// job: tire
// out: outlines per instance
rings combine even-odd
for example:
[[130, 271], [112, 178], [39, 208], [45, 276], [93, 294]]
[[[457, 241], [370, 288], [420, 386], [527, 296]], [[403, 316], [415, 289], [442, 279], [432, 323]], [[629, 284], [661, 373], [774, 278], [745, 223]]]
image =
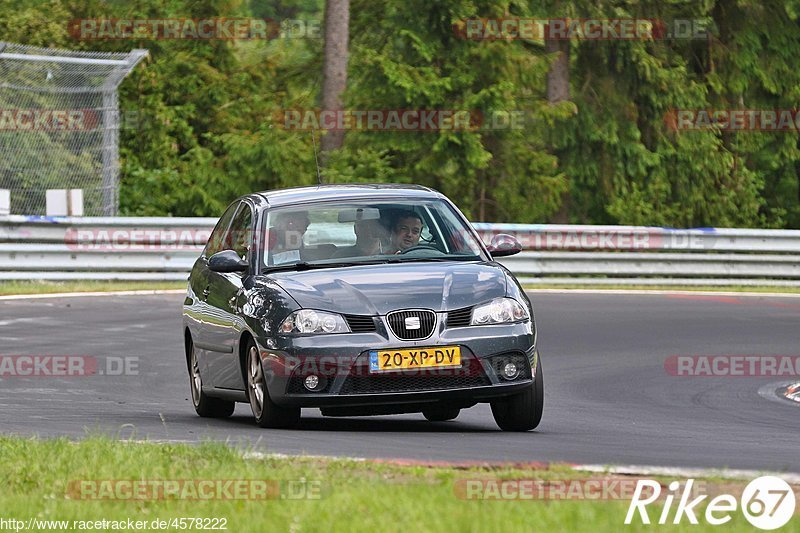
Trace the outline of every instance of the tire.
[[269, 396], [266, 380], [258, 350], [253, 340], [249, 339], [246, 348], [246, 355], [245, 368], [247, 376], [246, 391], [256, 423], [262, 428], [291, 428], [297, 426], [300, 420], [300, 407], [285, 407], [276, 405]]
[[197, 358], [197, 354], [192, 340], [190, 338], [188, 347], [190, 354], [188, 368], [189, 373], [192, 402], [197, 414], [202, 417], [211, 418], [226, 418], [233, 414], [235, 407], [235, 402], [210, 397], [202, 391], [202, 377], [199, 370], [199, 364]]
[[544, 396], [544, 387], [540, 356], [537, 352], [537, 359], [535, 377], [529, 389], [516, 395], [491, 402], [493, 416], [498, 426], [504, 431], [528, 431], [537, 427], [542, 419]]
[[429, 421], [434, 422], [440, 422], [452, 420], [458, 417], [461, 408], [438, 407], [422, 411], [423, 416]]

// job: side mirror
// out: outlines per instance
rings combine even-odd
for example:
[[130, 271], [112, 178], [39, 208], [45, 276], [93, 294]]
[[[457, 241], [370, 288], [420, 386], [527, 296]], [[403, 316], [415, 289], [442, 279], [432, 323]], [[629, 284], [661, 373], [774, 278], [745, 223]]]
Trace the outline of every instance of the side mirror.
[[246, 272], [249, 267], [249, 263], [245, 260], [241, 259], [235, 251], [231, 250], [223, 250], [211, 256], [208, 261], [208, 266], [211, 271], [222, 273]]
[[507, 234], [498, 234], [492, 237], [491, 243], [487, 247], [488, 251], [491, 253], [492, 257], [503, 257], [513, 255], [521, 252], [522, 246], [516, 238]]

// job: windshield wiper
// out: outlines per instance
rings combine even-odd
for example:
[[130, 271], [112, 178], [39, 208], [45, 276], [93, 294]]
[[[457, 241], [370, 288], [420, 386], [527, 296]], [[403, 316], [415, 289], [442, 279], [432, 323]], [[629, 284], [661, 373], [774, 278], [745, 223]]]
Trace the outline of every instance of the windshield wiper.
[[310, 263], [305, 261], [280, 265], [265, 267], [263, 273], [268, 273], [284, 271], [304, 271], [313, 269], [336, 268], [365, 265], [385, 264], [388, 261], [382, 260], [373, 260], [369, 261], [353, 261], [331, 262], [314, 262]]
[[436, 257], [417, 257], [411, 256], [409, 257], [396, 257], [388, 260], [389, 263], [416, 262], [441, 262], [464, 261], [477, 261], [481, 259], [479, 256], [458, 256]]
[[307, 262], [298, 262], [296, 263], [289, 263], [281, 265], [276, 265], [267, 267], [266, 266], [262, 273], [267, 273], [285, 271], [300, 271], [309, 270], [312, 266]]

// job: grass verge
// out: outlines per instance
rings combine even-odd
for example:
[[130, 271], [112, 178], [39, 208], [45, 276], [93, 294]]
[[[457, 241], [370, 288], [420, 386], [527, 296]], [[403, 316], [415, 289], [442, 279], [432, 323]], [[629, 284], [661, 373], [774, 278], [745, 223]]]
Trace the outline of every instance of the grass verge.
[[[565, 465], [552, 465], [546, 469], [522, 470], [515, 468], [457, 468], [408, 466], [352, 460], [264, 457], [245, 460], [239, 451], [218, 442], [192, 446], [180, 444], [126, 443], [103, 437], [90, 437], [76, 443], [63, 439], [45, 440], [0, 436], [0, 478], [5, 481], [0, 496], [3, 519], [67, 520], [74, 530], [73, 521], [122, 520], [171, 520], [175, 518], [204, 518], [224, 520], [227, 531], [601, 531], [675, 529], [696, 531], [717, 530], [701, 520], [700, 526], [690, 526], [685, 518], [681, 526], [623, 526], [629, 500], [569, 501], [516, 500], [494, 501], [467, 499], [457, 494], [458, 479], [535, 479], [549, 480], [586, 479], [590, 474], [577, 472]], [[114, 494], [103, 491], [98, 481], [138, 480], [147, 484], [167, 480], [271, 480], [280, 490], [267, 499], [245, 500], [223, 499], [99, 499], [88, 495]], [[733, 520], [725, 525], [725, 531], [752, 530], [740, 513], [733, 512]], [[88, 493], [75, 492], [74, 484], [94, 480]], [[662, 508], [652, 507], [650, 520], [657, 521]]]
[[[186, 282], [116, 281], [0, 281], [0, 296], [7, 295], [43, 294], [73, 292], [98, 292], [140, 290], [163, 290], [182, 289], [186, 288]], [[522, 284], [526, 290], [545, 289], [569, 289], [630, 290], [656, 290], [722, 292], [751, 292], [800, 294], [800, 287], [733, 286], [729, 287], [706, 286], [630, 285], [596, 284], [589, 285], [573, 284]]]
[[142, 290], [158, 290], [181, 289], [186, 288], [186, 282], [116, 281], [51, 281], [38, 280], [34, 281], [0, 281], [0, 295], [48, 294], [53, 293], [82, 292], [96, 292]]

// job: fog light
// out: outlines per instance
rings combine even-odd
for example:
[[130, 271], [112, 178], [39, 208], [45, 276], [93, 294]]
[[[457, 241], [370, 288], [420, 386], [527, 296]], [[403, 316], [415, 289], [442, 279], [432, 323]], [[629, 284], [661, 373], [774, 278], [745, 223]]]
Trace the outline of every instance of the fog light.
[[503, 368], [503, 377], [510, 380], [515, 378], [519, 375], [519, 371], [515, 363], [510, 362], [505, 364]]
[[304, 383], [305, 386], [308, 390], [313, 391], [317, 389], [319, 385], [320, 381], [317, 375], [310, 375], [305, 378]]

